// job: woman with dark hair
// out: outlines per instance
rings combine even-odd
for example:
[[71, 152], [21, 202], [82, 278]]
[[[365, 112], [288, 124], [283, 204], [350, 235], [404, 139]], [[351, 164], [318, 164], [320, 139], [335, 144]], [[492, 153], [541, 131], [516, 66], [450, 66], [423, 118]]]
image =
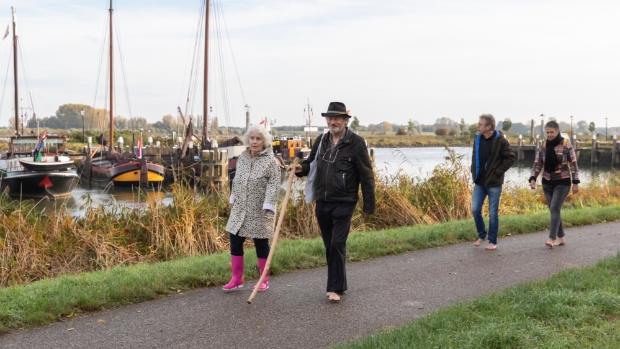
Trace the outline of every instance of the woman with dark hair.
[[542, 187], [551, 214], [549, 238], [545, 244], [550, 248], [554, 246], [564, 245], [566, 243], [563, 225], [561, 215], [561, 208], [571, 188], [572, 181], [572, 193], [578, 193], [579, 174], [575, 152], [569, 140], [564, 138], [560, 135], [560, 131], [558, 123], [554, 121], [549, 121], [545, 126], [546, 139], [536, 153], [534, 164], [529, 181], [532, 189], [536, 189], [536, 180], [540, 172], [543, 171]]

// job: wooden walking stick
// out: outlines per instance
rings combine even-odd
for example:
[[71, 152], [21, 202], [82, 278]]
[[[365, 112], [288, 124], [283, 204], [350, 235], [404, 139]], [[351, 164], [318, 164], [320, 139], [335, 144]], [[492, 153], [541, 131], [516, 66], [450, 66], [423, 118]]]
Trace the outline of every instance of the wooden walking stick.
[[280, 214], [272, 242], [272, 245], [264, 268], [263, 272], [254, 289], [251, 295], [247, 301], [248, 304], [251, 304], [259, 289], [263, 281], [267, 274], [270, 270], [270, 266], [277, 242], [279, 234], [284, 217], [290, 194], [292, 186], [293, 178], [295, 175], [295, 168], [299, 161], [299, 158], [296, 157], [292, 165], [293, 168], [290, 172], [287, 183], [287, 187], [285, 196], [282, 205], [280, 209]]

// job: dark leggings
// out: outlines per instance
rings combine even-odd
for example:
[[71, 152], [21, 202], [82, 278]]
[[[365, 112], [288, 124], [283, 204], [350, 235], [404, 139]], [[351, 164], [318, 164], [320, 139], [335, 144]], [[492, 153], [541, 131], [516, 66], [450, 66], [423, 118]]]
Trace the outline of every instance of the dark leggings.
[[[244, 252], [243, 245], [247, 237], [243, 237], [229, 233], [230, 237], [230, 241], [231, 255], [236, 256], [243, 256]], [[268, 258], [270, 248], [268, 239], [259, 239], [255, 238], [253, 239], [256, 251], [257, 258]]]

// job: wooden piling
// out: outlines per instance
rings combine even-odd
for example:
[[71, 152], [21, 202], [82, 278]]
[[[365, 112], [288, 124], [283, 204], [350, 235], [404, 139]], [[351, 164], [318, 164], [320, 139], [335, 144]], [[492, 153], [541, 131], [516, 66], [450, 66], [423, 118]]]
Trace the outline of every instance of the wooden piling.
[[620, 163], [620, 159], [616, 159], [618, 156], [618, 148], [617, 139], [616, 135], [613, 135], [612, 138], [611, 158], [611, 164], [613, 168], [616, 162]]
[[593, 166], [597, 165], [598, 161], [597, 160], [597, 153], [598, 141], [596, 140], [596, 136], [593, 135], [592, 137], [591, 154], [591, 166]]
[[229, 180], [228, 177], [228, 157], [227, 150], [219, 151], [218, 147], [211, 150], [203, 150], [201, 154], [201, 165], [200, 186], [208, 191], [221, 189], [228, 185]]
[[517, 152], [517, 161], [520, 162], [524, 161], [523, 146], [523, 139], [522, 135], [519, 135], [518, 139]]
[[146, 159], [146, 157], [142, 157], [140, 160], [140, 177], [139, 184], [140, 188], [146, 188], [148, 185], [148, 167]]
[[375, 169], [375, 148], [370, 148], [369, 151], [370, 158], [373, 170]]

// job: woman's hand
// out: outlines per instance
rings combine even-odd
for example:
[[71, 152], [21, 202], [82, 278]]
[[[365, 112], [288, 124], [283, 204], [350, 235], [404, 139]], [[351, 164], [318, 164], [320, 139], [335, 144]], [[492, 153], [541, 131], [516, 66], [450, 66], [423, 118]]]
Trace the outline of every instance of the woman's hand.
[[536, 189], [536, 182], [535, 180], [531, 180], [530, 183], [530, 188], [532, 189]]
[[266, 209], [263, 209], [263, 214], [266, 215], [270, 214], [274, 214], [274, 212], [270, 210]]
[[295, 173], [300, 173], [302, 170], [302, 166], [299, 164], [298, 164], [293, 167], [292, 165], [287, 168], [286, 171], [286, 172], [290, 172], [294, 169], [293, 168], [295, 169]]
[[573, 194], [576, 194], [579, 190], [578, 184], [573, 184], [572, 189]]

